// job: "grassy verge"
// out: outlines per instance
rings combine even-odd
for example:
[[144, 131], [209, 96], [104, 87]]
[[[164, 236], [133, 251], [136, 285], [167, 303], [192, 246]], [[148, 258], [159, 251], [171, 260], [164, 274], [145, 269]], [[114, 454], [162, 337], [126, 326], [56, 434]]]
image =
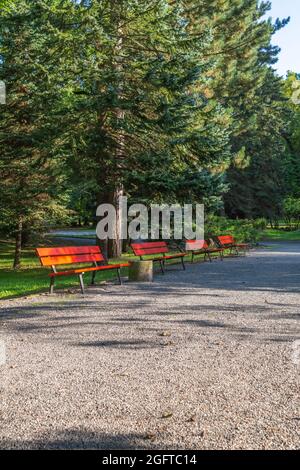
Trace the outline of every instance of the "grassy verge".
[[95, 235], [81, 235], [78, 233], [77, 235], [73, 234], [69, 235], [62, 235], [56, 234], [52, 235], [51, 233], [51, 237], [53, 240], [58, 239], [80, 239], [95, 240]]
[[[27, 249], [23, 250], [22, 259], [22, 269], [15, 271], [11, 269], [13, 258], [13, 245], [5, 242], [0, 242], [0, 299], [4, 299], [46, 291], [49, 289], [49, 275], [50, 269], [41, 267], [38, 259], [33, 249]], [[63, 276], [57, 280], [56, 289], [65, 288], [78, 287], [78, 280], [76, 276]], [[99, 282], [107, 280], [113, 279], [117, 276], [115, 272], [98, 272], [95, 280]], [[88, 284], [91, 275], [86, 275], [86, 283]], [[122, 274], [127, 275], [126, 269], [122, 269]], [[126, 261], [130, 258], [126, 256]]]
[[[0, 241], [0, 299], [5, 299], [33, 294], [47, 291], [49, 287], [49, 275], [50, 269], [41, 267], [38, 259], [33, 249], [27, 249], [23, 250], [22, 259], [22, 269], [15, 271], [11, 269], [13, 261], [14, 247], [11, 243]], [[63, 276], [56, 281], [56, 289], [66, 288], [79, 287], [78, 278], [75, 276]], [[96, 282], [111, 280], [116, 278], [116, 273], [104, 271], [97, 273]], [[127, 262], [131, 259], [137, 259], [131, 254], [122, 256], [122, 260], [111, 261], [117, 263], [121, 261]], [[86, 274], [85, 278], [86, 286], [90, 282], [91, 274]], [[122, 275], [127, 276], [128, 273], [126, 268], [122, 270]], [[191, 258], [188, 256], [187, 261]]]
[[263, 240], [278, 241], [300, 241], [300, 230], [298, 231], [293, 231], [291, 232], [283, 230], [273, 229], [267, 228], [263, 233], [262, 238]]

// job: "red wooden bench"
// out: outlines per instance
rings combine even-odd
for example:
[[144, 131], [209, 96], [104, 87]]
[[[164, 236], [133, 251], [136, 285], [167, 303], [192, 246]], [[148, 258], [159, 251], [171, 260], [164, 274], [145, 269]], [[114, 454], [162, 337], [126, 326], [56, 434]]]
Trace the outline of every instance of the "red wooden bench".
[[[119, 282], [122, 283], [121, 279], [120, 270], [123, 266], [128, 268], [129, 264], [123, 264], [109, 265], [102, 253], [100, 247], [96, 246], [78, 246], [74, 247], [41, 248], [35, 249], [42, 266], [51, 266], [53, 272], [49, 274], [50, 278], [50, 293], [52, 294], [54, 290], [54, 283], [55, 277], [73, 275], [78, 275], [82, 294], [84, 294], [84, 288], [83, 275], [88, 272], [92, 272], [92, 284], [95, 284], [95, 276], [98, 271], [111, 270], [116, 270]], [[89, 264], [92, 263], [92, 266], [74, 268], [61, 271], [57, 271], [56, 266], [68, 265]], [[98, 263], [105, 263], [101, 265]]]
[[222, 236], [218, 236], [217, 239], [219, 246], [225, 250], [230, 250], [230, 254], [234, 250], [238, 256], [242, 250], [246, 256], [246, 253], [249, 248], [249, 244], [243, 243], [236, 243], [234, 237], [230, 235], [224, 235]]
[[[169, 249], [167, 243], [163, 241], [157, 242], [133, 243], [131, 245], [133, 251], [136, 256], [139, 256], [142, 261], [144, 256], [146, 256], [148, 260], [152, 260], [154, 262], [159, 262], [162, 273], [166, 272], [165, 271], [165, 261], [175, 259], [180, 259], [182, 264], [183, 269], [185, 270], [184, 258], [188, 254], [182, 253], [169, 254]], [[156, 256], [152, 258], [149, 258], [149, 255], [163, 255], [161, 256]]]
[[186, 243], [186, 251], [188, 252], [192, 252], [192, 263], [194, 262], [194, 258], [199, 255], [203, 255], [204, 253], [204, 259], [205, 261], [207, 257], [211, 263], [212, 261], [212, 254], [217, 254], [219, 255], [221, 260], [223, 261], [223, 251], [225, 251], [221, 248], [211, 247], [209, 246], [207, 241], [205, 240], [187, 240]]

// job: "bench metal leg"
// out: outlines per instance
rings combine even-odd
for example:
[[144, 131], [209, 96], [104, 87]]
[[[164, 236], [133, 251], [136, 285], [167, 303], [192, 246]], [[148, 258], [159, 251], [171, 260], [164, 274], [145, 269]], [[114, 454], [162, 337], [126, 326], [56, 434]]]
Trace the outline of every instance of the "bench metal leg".
[[117, 274], [120, 286], [121, 284], [122, 286], [122, 282], [120, 268], [117, 268]]
[[161, 270], [162, 274], [165, 274], [164, 265], [164, 260], [159, 260]]
[[50, 286], [49, 293], [52, 294], [54, 293], [54, 281], [55, 283], [54, 277], [51, 277], [50, 280]]
[[182, 256], [181, 259], [183, 270], [186, 270], [185, 263], [184, 264], [184, 259]]
[[92, 275], [91, 285], [95, 285], [95, 281], [96, 273], [95, 271]]
[[84, 295], [85, 291], [84, 289], [83, 274], [79, 274], [79, 280], [82, 294]]

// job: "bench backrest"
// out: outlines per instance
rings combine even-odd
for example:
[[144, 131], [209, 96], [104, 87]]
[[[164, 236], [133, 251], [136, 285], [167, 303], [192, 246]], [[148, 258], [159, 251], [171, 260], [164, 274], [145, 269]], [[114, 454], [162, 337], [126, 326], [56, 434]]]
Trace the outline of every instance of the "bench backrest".
[[186, 251], [190, 251], [205, 250], [209, 248], [207, 243], [206, 240], [187, 240], [186, 243]]
[[217, 237], [221, 245], [225, 246], [227, 245], [231, 245], [235, 243], [234, 238], [230, 235], [226, 235], [222, 236], [219, 236]]
[[71, 264], [82, 263], [87, 263], [91, 262], [93, 263], [106, 261], [101, 251], [100, 247], [96, 246], [77, 246], [75, 247], [67, 247], [45, 248], [37, 248], [36, 251], [37, 254], [40, 259], [42, 266], [51, 266]]
[[162, 241], [158, 241], [160, 242], [154, 242], [136, 243], [132, 243], [131, 246], [133, 251], [136, 256], [143, 256], [157, 254], [164, 254], [169, 252], [169, 250], [166, 242]]

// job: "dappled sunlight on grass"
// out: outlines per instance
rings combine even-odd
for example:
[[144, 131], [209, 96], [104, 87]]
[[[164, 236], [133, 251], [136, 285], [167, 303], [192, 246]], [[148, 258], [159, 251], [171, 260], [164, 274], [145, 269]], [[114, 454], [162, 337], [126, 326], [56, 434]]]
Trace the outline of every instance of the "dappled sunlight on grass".
[[291, 231], [291, 232], [283, 230], [273, 229], [269, 229], [271, 228], [265, 230], [263, 234], [262, 239], [266, 240], [283, 241], [300, 241], [300, 230], [296, 231]]

